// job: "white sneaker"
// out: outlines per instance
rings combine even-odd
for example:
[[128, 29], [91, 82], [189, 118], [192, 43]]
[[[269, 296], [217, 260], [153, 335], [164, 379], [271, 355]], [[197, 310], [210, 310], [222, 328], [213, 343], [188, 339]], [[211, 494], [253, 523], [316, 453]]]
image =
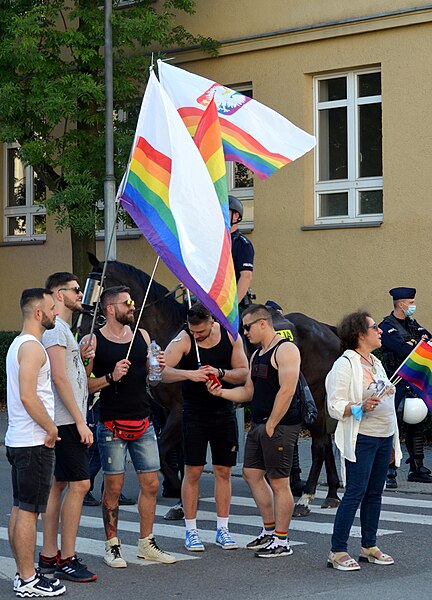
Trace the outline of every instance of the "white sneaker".
[[176, 562], [176, 558], [173, 556], [163, 551], [157, 546], [155, 538], [152, 532], [148, 537], [138, 539], [138, 548], [137, 557], [143, 559], [167, 564], [171, 564]]
[[113, 568], [124, 568], [128, 566], [122, 555], [121, 550], [121, 544], [120, 540], [116, 537], [110, 539], [105, 542], [105, 553], [104, 560], [107, 565]]
[[20, 577], [19, 580], [14, 579], [14, 590], [17, 597], [52, 597], [61, 595], [66, 592], [66, 587], [57, 580], [52, 580], [36, 572], [34, 579], [26, 583]]

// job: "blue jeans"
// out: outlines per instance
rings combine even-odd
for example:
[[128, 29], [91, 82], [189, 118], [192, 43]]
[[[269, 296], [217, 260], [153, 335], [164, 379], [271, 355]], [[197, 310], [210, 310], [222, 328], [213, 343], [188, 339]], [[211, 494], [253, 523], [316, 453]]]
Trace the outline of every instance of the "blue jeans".
[[332, 539], [332, 552], [346, 552], [348, 539], [357, 509], [360, 505], [361, 541], [362, 547], [368, 548], [376, 545], [376, 536], [381, 508], [381, 502], [387, 470], [391, 455], [393, 436], [387, 438], [366, 436], [359, 434], [357, 438], [356, 449], [356, 463], [345, 460], [346, 472], [346, 487], [344, 496], [339, 507], [335, 518]]
[[144, 434], [137, 439], [132, 441], [126, 441], [119, 438], [114, 439], [113, 434], [101, 421], [97, 426], [97, 438], [102, 467], [104, 474], [109, 475], [125, 473], [126, 459], [127, 452], [129, 452], [132, 462], [137, 473], [154, 472], [160, 469], [159, 455], [156, 434], [152, 423]]

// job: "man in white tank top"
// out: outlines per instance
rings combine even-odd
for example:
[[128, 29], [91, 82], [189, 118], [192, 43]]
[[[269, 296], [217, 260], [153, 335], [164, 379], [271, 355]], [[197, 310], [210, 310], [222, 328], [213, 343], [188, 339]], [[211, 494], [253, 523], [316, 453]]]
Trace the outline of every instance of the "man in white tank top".
[[43, 288], [31, 288], [23, 291], [20, 303], [24, 321], [22, 333], [12, 342], [6, 357], [8, 424], [5, 441], [8, 459], [11, 465], [13, 492], [13, 505], [9, 522], [9, 540], [18, 571], [12, 586], [18, 597], [41, 597], [62, 595], [67, 589], [57, 580], [49, 579], [34, 570], [34, 557], [38, 514], [45, 512], [52, 482], [55, 458], [54, 447], [58, 439], [58, 431], [54, 421], [54, 400], [51, 388], [49, 359], [41, 343], [42, 334], [55, 326], [56, 312], [51, 292]]

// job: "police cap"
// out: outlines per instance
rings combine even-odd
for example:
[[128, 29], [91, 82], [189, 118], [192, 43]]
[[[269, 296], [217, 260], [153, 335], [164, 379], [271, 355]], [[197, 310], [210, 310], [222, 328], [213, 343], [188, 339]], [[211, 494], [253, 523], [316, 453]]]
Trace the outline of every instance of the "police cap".
[[281, 311], [283, 310], [281, 306], [279, 304], [272, 300], [267, 300], [265, 304], [265, 306], [272, 308], [275, 310], [279, 310]]
[[389, 292], [389, 293], [393, 298], [394, 301], [404, 299], [414, 299], [416, 294], [416, 290], [415, 288], [403, 287], [399, 287], [395, 288], [392, 288]]

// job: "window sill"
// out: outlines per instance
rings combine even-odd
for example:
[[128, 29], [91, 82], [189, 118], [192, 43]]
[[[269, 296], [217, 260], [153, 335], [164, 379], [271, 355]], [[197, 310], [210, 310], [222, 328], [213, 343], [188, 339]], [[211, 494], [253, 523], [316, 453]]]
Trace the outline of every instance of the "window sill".
[[26, 246], [41, 245], [45, 244], [46, 240], [26, 239], [27, 240], [21, 239], [23, 240], [13, 240], [2, 242], [0, 242], [0, 247], [17, 246]]
[[320, 224], [309, 226], [301, 226], [301, 231], [326, 230], [338, 229], [361, 228], [375, 228], [380, 227], [383, 223], [383, 221], [376, 222], [342, 223], [324, 224]]
[[[125, 232], [121, 233], [117, 233], [116, 238], [118, 240], [131, 240], [138, 239], [142, 237], [142, 233], [138, 230], [138, 232], [133, 232], [127, 233]], [[96, 241], [104, 241], [105, 237], [103, 233], [97, 233], [96, 236]]]

